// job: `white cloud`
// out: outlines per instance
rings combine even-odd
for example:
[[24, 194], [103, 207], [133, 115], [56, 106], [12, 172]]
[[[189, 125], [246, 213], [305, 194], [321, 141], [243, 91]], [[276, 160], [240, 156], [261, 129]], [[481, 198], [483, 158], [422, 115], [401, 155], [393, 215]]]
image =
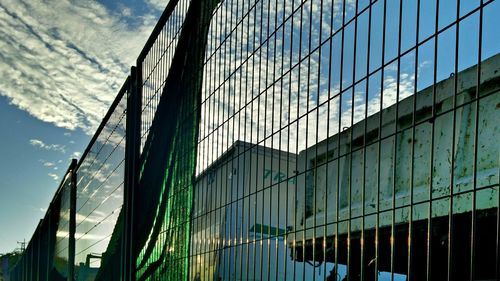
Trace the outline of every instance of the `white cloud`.
[[70, 157], [70, 159], [77, 159], [81, 157], [82, 153], [77, 151], [76, 151], [72, 153]]
[[126, 19], [127, 7], [123, 7], [123, 13], [112, 13], [96, 1], [52, 0], [46, 1], [6, 0], [0, 3], [0, 91], [0, 95], [7, 97], [9, 102], [39, 119], [70, 130], [80, 128], [89, 134], [93, 134], [98, 125], [128, 74], [130, 68], [143, 46], [156, 21], [156, 17], [151, 14]]
[[[66, 153], [66, 149], [64, 145], [56, 144], [46, 144], [42, 141], [37, 139], [30, 139], [29, 142], [32, 146], [41, 148], [42, 149], [49, 151], [54, 151], [62, 153]], [[44, 166], [46, 166], [50, 167], [53, 163], [45, 162], [44, 161]]]
[[163, 11], [167, 5], [168, 4], [168, 0], [146, 0], [146, 4], [147, 3], [152, 7], [160, 11]]
[[126, 7], [125, 7], [123, 8], [122, 8], [121, 12], [122, 16], [127, 17], [132, 16], [132, 10], [130, 8]]
[[58, 181], [59, 180], [59, 176], [55, 174], [51, 173], [48, 173], [48, 176], [52, 178], [53, 180]]
[[55, 167], [56, 163], [49, 161], [43, 160], [45, 159], [40, 159], [39, 162], [42, 163], [43, 166], [46, 167]]

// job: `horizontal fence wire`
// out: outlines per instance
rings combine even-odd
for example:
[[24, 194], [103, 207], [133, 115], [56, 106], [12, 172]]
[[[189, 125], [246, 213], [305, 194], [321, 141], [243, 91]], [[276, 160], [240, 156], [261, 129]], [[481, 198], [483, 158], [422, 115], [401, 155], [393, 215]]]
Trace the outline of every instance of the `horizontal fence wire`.
[[110, 255], [115, 246], [110, 244], [112, 234], [116, 231], [117, 234], [123, 231], [117, 223], [123, 203], [124, 164], [125, 154], [126, 115], [127, 95], [129, 88], [129, 80], [127, 79], [99, 128], [78, 164], [77, 177], [77, 192], [75, 246], [75, 280], [94, 280], [99, 272], [102, 262], [106, 255]]

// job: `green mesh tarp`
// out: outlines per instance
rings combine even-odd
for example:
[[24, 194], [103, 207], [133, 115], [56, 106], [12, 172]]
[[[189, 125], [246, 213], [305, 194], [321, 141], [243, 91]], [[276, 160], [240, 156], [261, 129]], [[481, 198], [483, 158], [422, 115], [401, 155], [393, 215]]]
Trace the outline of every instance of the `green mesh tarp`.
[[[122, 255], [123, 229], [124, 211], [122, 207], [113, 231], [113, 233], [105, 253], [103, 253], [101, 265], [97, 274], [95, 278], [96, 281], [100, 280], [105, 281], [103, 280], [109, 281], [120, 280], [121, 261]], [[90, 279], [86, 279], [80, 275], [77, 280], [92, 280]]]
[[136, 194], [135, 220], [134, 228], [137, 259], [137, 280], [188, 280], [188, 264], [193, 183], [195, 170], [198, 129], [200, 116], [201, 89], [203, 62], [209, 24], [216, 1], [192, 1], [188, 10], [169, 73], [143, 153], [139, 187]]
[[[193, 0], [190, 4], [177, 45], [176, 50], [144, 148], [140, 162], [141, 169], [139, 183], [134, 197], [133, 258], [136, 262], [136, 280], [188, 280], [190, 228], [193, 183], [195, 170], [200, 113], [201, 91], [204, 55], [210, 21], [217, 2], [213, 0]], [[95, 280], [119, 280], [120, 264], [122, 253], [124, 212], [121, 212], [106, 253], [103, 257], [101, 267]], [[170, 1], [166, 10], [175, 8], [178, 1]]]

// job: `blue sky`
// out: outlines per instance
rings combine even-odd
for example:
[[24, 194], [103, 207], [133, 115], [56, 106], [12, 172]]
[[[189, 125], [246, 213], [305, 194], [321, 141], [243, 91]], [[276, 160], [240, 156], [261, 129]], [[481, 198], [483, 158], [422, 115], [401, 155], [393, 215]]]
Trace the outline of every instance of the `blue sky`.
[[46, 1], [4, 0], [0, 5], [0, 104], [0, 254], [11, 251], [18, 246], [16, 242], [24, 239], [29, 240], [38, 222], [43, 216], [72, 158], [79, 158], [122, 84], [168, 0], [120, 1], [88, 1], [54, 0]]

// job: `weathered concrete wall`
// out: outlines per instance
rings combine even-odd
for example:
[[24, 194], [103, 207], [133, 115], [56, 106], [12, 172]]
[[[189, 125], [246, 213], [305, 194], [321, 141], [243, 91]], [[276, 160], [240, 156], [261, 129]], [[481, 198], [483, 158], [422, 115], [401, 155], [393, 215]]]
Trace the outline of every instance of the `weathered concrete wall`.
[[[457, 96], [454, 95], [454, 77], [435, 84], [436, 94], [434, 98], [432, 86], [377, 113], [334, 136], [299, 153], [299, 173], [306, 173], [306, 179], [298, 180], [296, 209], [298, 220], [293, 230], [307, 229], [305, 239], [332, 234], [337, 230], [333, 223], [339, 220], [346, 221], [353, 217], [365, 216], [365, 229], [375, 228], [376, 217], [366, 215], [395, 209], [394, 223], [408, 222], [410, 209], [401, 207], [438, 198], [444, 198], [433, 202], [432, 218], [449, 214], [449, 194], [464, 193], [454, 196], [453, 213], [465, 213], [472, 209], [472, 193], [465, 193], [475, 188], [497, 185], [499, 181], [500, 113], [500, 54], [485, 61], [481, 65], [481, 79], [479, 111], [476, 115], [476, 102], [469, 102], [476, 97], [477, 68], [473, 66], [457, 75]], [[479, 192], [476, 209], [486, 209], [498, 206], [497, 198], [498, 186]], [[427, 208], [420, 204], [413, 209], [413, 221], [429, 218]], [[379, 214], [379, 226], [391, 225], [393, 217], [392, 211]], [[477, 160], [477, 174], [474, 182], [475, 135], [478, 139]], [[362, 226], [359, 220], [351, 221], [351, 231], [360, 230]], [[347, 233], [347, 223], [340, 223], [338, 233]], [[315, 225], [331, 224], [325, 229]], [[414, 100], [415, 104], [415, 127], [413, 121]], [[478, 130], [474, 127], [478, 115]], [[434, 99], [435, 118], [432, 113]], [[396, 126], [399, 133], [395, 136]], [[296, 238], [292, 235], [289, 242]]]

